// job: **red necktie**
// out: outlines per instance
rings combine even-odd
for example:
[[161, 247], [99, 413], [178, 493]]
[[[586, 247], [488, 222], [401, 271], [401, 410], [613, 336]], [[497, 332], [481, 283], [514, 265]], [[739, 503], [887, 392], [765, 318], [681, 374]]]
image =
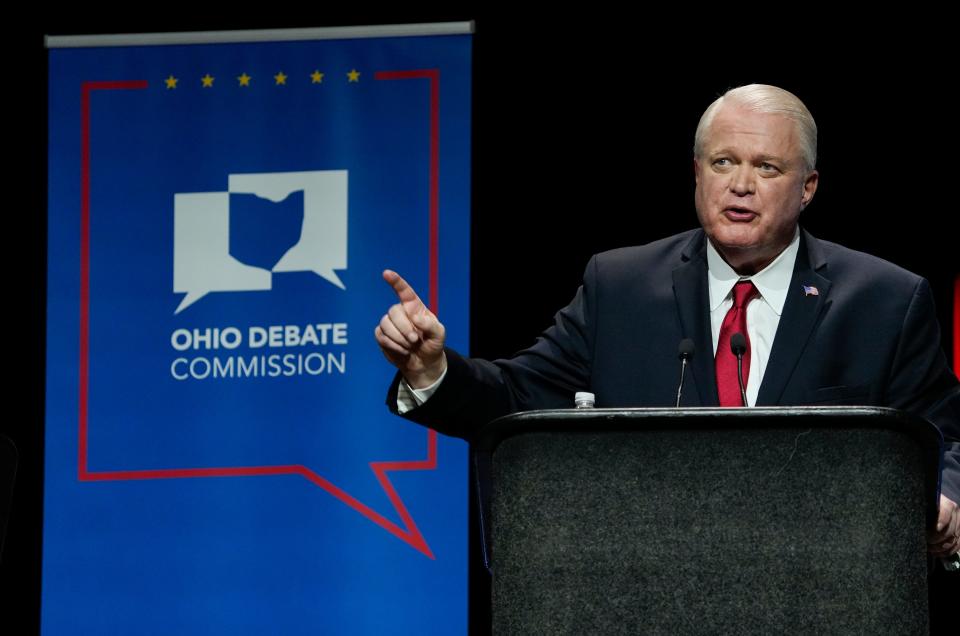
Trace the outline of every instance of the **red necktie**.
[[746, 349], [742, 361], [743, 384], [746, 388], [749, 373], [751, 356], [751, 346], [747, 331], [746, 316], [747, 304], [760, 294], [751, 281], [741, 281], [736, 283], [733, 290], [734, 302], [725, 317], [721, 326], [715, 361], [719, 400], [721, 406], [744, 406], [737, 376], [737, 358], [731, 350], [730, 339], [733, 334], [740, 332], [746, 340]]

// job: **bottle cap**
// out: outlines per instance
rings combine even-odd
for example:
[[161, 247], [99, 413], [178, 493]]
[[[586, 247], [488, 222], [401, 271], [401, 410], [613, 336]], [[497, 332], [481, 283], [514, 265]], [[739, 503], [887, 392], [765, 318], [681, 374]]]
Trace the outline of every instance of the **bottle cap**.
[[595, 394], [590, 392], [576, 392], [574, 398], [575, 403], [585, 402], [594, 403], [595, 401]]

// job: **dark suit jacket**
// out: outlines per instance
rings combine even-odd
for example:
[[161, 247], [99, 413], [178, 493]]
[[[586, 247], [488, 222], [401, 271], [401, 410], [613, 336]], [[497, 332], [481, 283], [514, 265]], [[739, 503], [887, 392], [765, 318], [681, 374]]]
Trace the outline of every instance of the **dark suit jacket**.
[[[701, 228], [641, 246], [618, 249], [595, 255], [587, 266], [583, 283], [572, 302], [556, 314], [555, 323], [529, 348], [506, 360], [466, 359], [447, 349], [448, 373], [432, 399], [404, 416], [444, 433], [466, 438], [491, 419], [516, 411], [571, 407], [575, 391], [593, 391], [597, 407], [661, 407], [674, 405], [679, 371], [677, 348], [681, 338], [691, 338], [697, 347], [681, 401], [683, 406], [718, 406], [709, 313], [705, 234]], [[939, 427], [946, 441], [942, 491], [960, 503], [960, 387], [943, 354], [931, 291], [926, 280], [878, 258], [817, 239], [803, 230], [793, 276], [756, 405], [884, 405], [923, 415]], [[396, 411], [397, 376], [388, 395], [388, 406]], [[817, 288], [818, 295], [806, 294], [804, 286]]]

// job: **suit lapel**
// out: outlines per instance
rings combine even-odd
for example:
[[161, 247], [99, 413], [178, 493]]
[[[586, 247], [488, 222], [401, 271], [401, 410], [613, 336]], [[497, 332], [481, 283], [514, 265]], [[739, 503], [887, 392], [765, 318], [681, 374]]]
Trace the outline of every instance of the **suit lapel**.
[[682, 253], [683, 263], [672, 272], [674, 293], [683, 336], [693, 340], [696, 348], [691, 365], [692, 376], [699, 396], [699, 404], [703, 406], [719, 406], [719, 401], [717, 393], [712, 346], [712, 336], [709, 318], [709, 295], [707, 279], [706, 250], [705, 234], [701, 231], [695, 234]]
[[771, 353], [757, 397], [757, 405], [777, 405], [780, 398], [805, 348], [819, 316], [827, 305], [831, 281], [817, 271], [821, 269], [825, 275], [826, 263], [818, 241], [805, 231], [801, 231], [801, 243], [789, 289], [775, 337]]

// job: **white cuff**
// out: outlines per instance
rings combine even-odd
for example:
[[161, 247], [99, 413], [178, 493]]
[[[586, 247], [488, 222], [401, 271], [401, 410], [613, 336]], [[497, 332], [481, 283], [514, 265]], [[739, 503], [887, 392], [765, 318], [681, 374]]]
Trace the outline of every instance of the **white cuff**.
[[433, 395], [444, 379], [448, 370], [446, 368], [439, 378], [433, 383], [425, 388], [417, 389], [411, 387], [402, 377], [398, 387], [397, 404], [398, 414], [403, 414], [421, 405], [425, 402]]

